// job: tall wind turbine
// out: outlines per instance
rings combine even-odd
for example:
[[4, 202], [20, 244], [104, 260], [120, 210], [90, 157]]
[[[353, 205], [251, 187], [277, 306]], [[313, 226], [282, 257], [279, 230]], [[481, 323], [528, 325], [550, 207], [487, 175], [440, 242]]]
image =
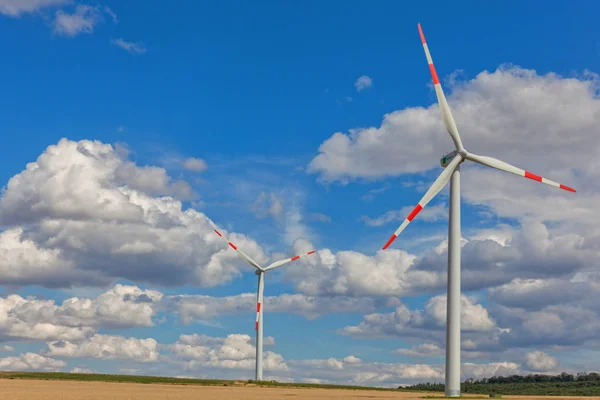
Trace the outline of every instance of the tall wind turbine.
[[508, 172], [575, 193], [574, 189], [534, 174], [494, 158], [470, 153], [464, 148], [455, 122], [441, 86], [420, 24], [418, 28], [433, 82], [442, 117], [444, 124], [454, 143], [456, 149], [445, 156], [439, 161], [444, 170], [384, 246], [384, 251], [391, 244], [415, 217], [450, 180], [450, 194], [448, 244], [447, 320], [446, 331], [446, 356], [445, 395], [454, 397], [460, 396], [460, 256], [461, 225], [460, 220], [460, 165], [463, 161], [468, 160], [503, 171]]
[[264, 276], [266, 272], [272, 269], [280, 267], [290, 262], [297, 260], [302, 257], [315, 253], [317, 251], [313, 250], [303, 255], [298, 255], [277, 261], [264, 268], [251, 258], [244, 252], [225, 237], [218, 230], [214, 229], [214, 232], [220, 237], [246, 261], [256, 269], [255, 273], [258, 277], [257, 304], [257, 310], [255, 327], [256, 333], [256, 361], [255, 380], [260, 381], [263, 379], [262, 356], [263, 352], [263, 313], [264, 309], [263, 302]]

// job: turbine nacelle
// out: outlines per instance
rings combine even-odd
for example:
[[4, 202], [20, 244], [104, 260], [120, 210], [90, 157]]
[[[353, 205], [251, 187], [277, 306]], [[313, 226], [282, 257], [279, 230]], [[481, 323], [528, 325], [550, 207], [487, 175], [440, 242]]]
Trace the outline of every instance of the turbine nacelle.
[[449, 165], [452, 160], [459, 152], [458, 150], [455, 150], [445, 155], [440, 159], [440, 163], [443, 168], [445, 168]]

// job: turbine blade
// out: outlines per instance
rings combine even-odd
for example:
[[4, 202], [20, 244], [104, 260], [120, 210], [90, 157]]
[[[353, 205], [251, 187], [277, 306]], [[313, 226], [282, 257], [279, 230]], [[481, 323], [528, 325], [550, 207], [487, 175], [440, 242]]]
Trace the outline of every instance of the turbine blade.
[[258, 331], [259, 322], [261, 314], [261, 307], [263, 302], [264, 280], [264, 273], [260, 273], [259, 276], [258, 288], [257, 297], [257, 306], [256, 317], [255, 330]]
[[218, 231], [219, 230], [214, 229], [214, 232], [226, 242], [233, 249], [243, 258], [251, 265], [258, 269], [262, 271], [263, 269], [260, 265], [244, 252], [231, 242], [222, 234]]
[[301, 255], [297, 255], [290, 258], [282, 259], [284, 260], [277, 261], [271, 264], [264, 269], [266, 271], [279, 267], [288, 263], [299, 259], [306, 256], [316, 253], [316, 252], [317, 251], [313, 250], [309, 252]]
[[466, 156], [467, 159], [489, 167], [508, 172], [543, 183], [565, 190], [571, 192], [576, 192], [576, 190], [567, 186], [542, 177], [529, 172], [497, 159], [486, 156], [480, 156], [469, 152]]
[[430, 54], [420, 23], [418, 25], [419, 32], [431, 74], [442, 117], [444, 124], [454, 143], [457, 150], [461, 150], [464, 149], [456, 124], [447, 102], [442, 88]]
[[458, 153], [434, 182], [422, 198], [383, 247], [383, 251], [391, 245], [391, 244], [424, 207], [430, 202], [433, 197], [439, 193], [449, 180], [453, 172], [462, 160], [462, 156]]

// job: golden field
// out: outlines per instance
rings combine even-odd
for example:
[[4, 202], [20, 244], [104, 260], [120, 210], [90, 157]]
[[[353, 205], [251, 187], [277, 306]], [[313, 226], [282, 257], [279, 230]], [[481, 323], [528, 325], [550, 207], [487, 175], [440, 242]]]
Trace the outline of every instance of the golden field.
[[[299, 399], [314, 400], [339, 399], [419, 399], [433, 394], [429, 393], [333, 389], [269, 387], [247, 386], [210, 386], [188, 385], [93, 382], [15, 379], [0, 379], [0, 398], [14, 400], [98, 400], [102, 399], [121, 400], [188, 400], [207, 399], [230, 400], [252, 400]], [[517, 396], [502, 396], [509, 399], [600, 399], [600, 397]], [[477, 397], [472, 394], [468, 397]]]

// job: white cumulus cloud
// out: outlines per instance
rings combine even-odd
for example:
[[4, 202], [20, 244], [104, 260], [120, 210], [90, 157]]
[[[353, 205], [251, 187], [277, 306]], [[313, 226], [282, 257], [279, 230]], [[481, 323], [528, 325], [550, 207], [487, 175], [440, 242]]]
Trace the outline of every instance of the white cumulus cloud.
[[42, 9], [59, 6], [67, 3], [71, 0], [0, 0], [0, 13], [13, 17], [18, 17], [25, 13], [32, 13]]
[[[0, 198], [0, 222], [9, 228], [0, 235], [0, 252], [8, 256], [0, 260], [0, 277], [5, 283], [68, 286], [76, 284], [104, 285], [119, 277], [137, 282], [170, 283], [194, 282], [203, 286], [212, 286], [227, 282], [249, 268], [214, 234], [212, 221], [203, 214], [191, 209], [184, 210], [181, 202], [172, 195], [190, 195], [189, 185], [183, 181], [173, 181], [162, 168], [146, 166], [140, 167], [128, 160], [112, 146], [96, 141], [73, 142], [63, 138], [58, 144], [50, 146], [36, 161], [28, 164], [25, 170], [10, 179]], [[227, 235], [259, 263], [269, 259], [255, 241], [234, 233]]]
[[102, 14], [100, 8], [97, 6], [78, 4], [75, 9], [75, 13], [69, 13], [62, 10], [57, 11], [55, 16], [53, 33], [68, 37], [74, 37], [80, 34], [89, 34], [93, 33], [94, 27], [103, 20]]
[[90, 338], [79, 341], [70, 341], [66, 340], [54, 341], [48, 343], [48, 354], [57, 357], [62, 357], [77, 358], [84, 357], [104, 359], [108, 359], [131, 360], [141, 362], [154, 362], [158, 360], [158, 342], [151, 338], [142, 339], [134, 338], [127, 338], [120, 336], [116, 336], [96, 334]]
[[147, 48], [141, 42], [137, 42], [127, 41], [121, 38], [111, 40], [112, 44], [123, 49], [131, 54], [143, 54], [147, 52]]
[[359, 92], [363, 90], [372, 86], [373, 85], [372, 80], [372, 78], [366, 75], [362, 75], [355, 81], [354, 85], [357, 91]]
[[201, 172], [205, 171], [208, 167], [207, 162], [200, 158], [190, 157], [184, 160], [183, 163], [184, 168], [190, 171], [195, 172]]
[[[249, 335], [241, 334], [231, 334], [224, 338], [217, 338], [194, 334], [195, 335], [181, 335], [179, 341], [168, 347], [175, 360], [181, 360], [188, 369], [203, 367], [222, 369], [241, 369], [252, 370], [255, 366], [256, 350]], [[263, 368], [267, 371], [287, 371], [288, 367], [283, 357], [279, 354], [266, 350], [263, 354]], [[274, 344], [272, 339], [266, 338], [265, 345]]]
[[558, 359], [547, 354], [541, 351], [534, 351], [526, 354], [525, 357], [526, 364], [530, 369], [534, 371], [545, 372], [552, 371], [556, 370], [559, 364]]
[[24, 353], [17, 357], [12, 357], [0, 358], [0, 370], [7, 371], [57, 371], [66, 366], [65, 362], [61, 360], [57, 360], [39, 355], [39, 354], [28, 352], [30, 353]]

